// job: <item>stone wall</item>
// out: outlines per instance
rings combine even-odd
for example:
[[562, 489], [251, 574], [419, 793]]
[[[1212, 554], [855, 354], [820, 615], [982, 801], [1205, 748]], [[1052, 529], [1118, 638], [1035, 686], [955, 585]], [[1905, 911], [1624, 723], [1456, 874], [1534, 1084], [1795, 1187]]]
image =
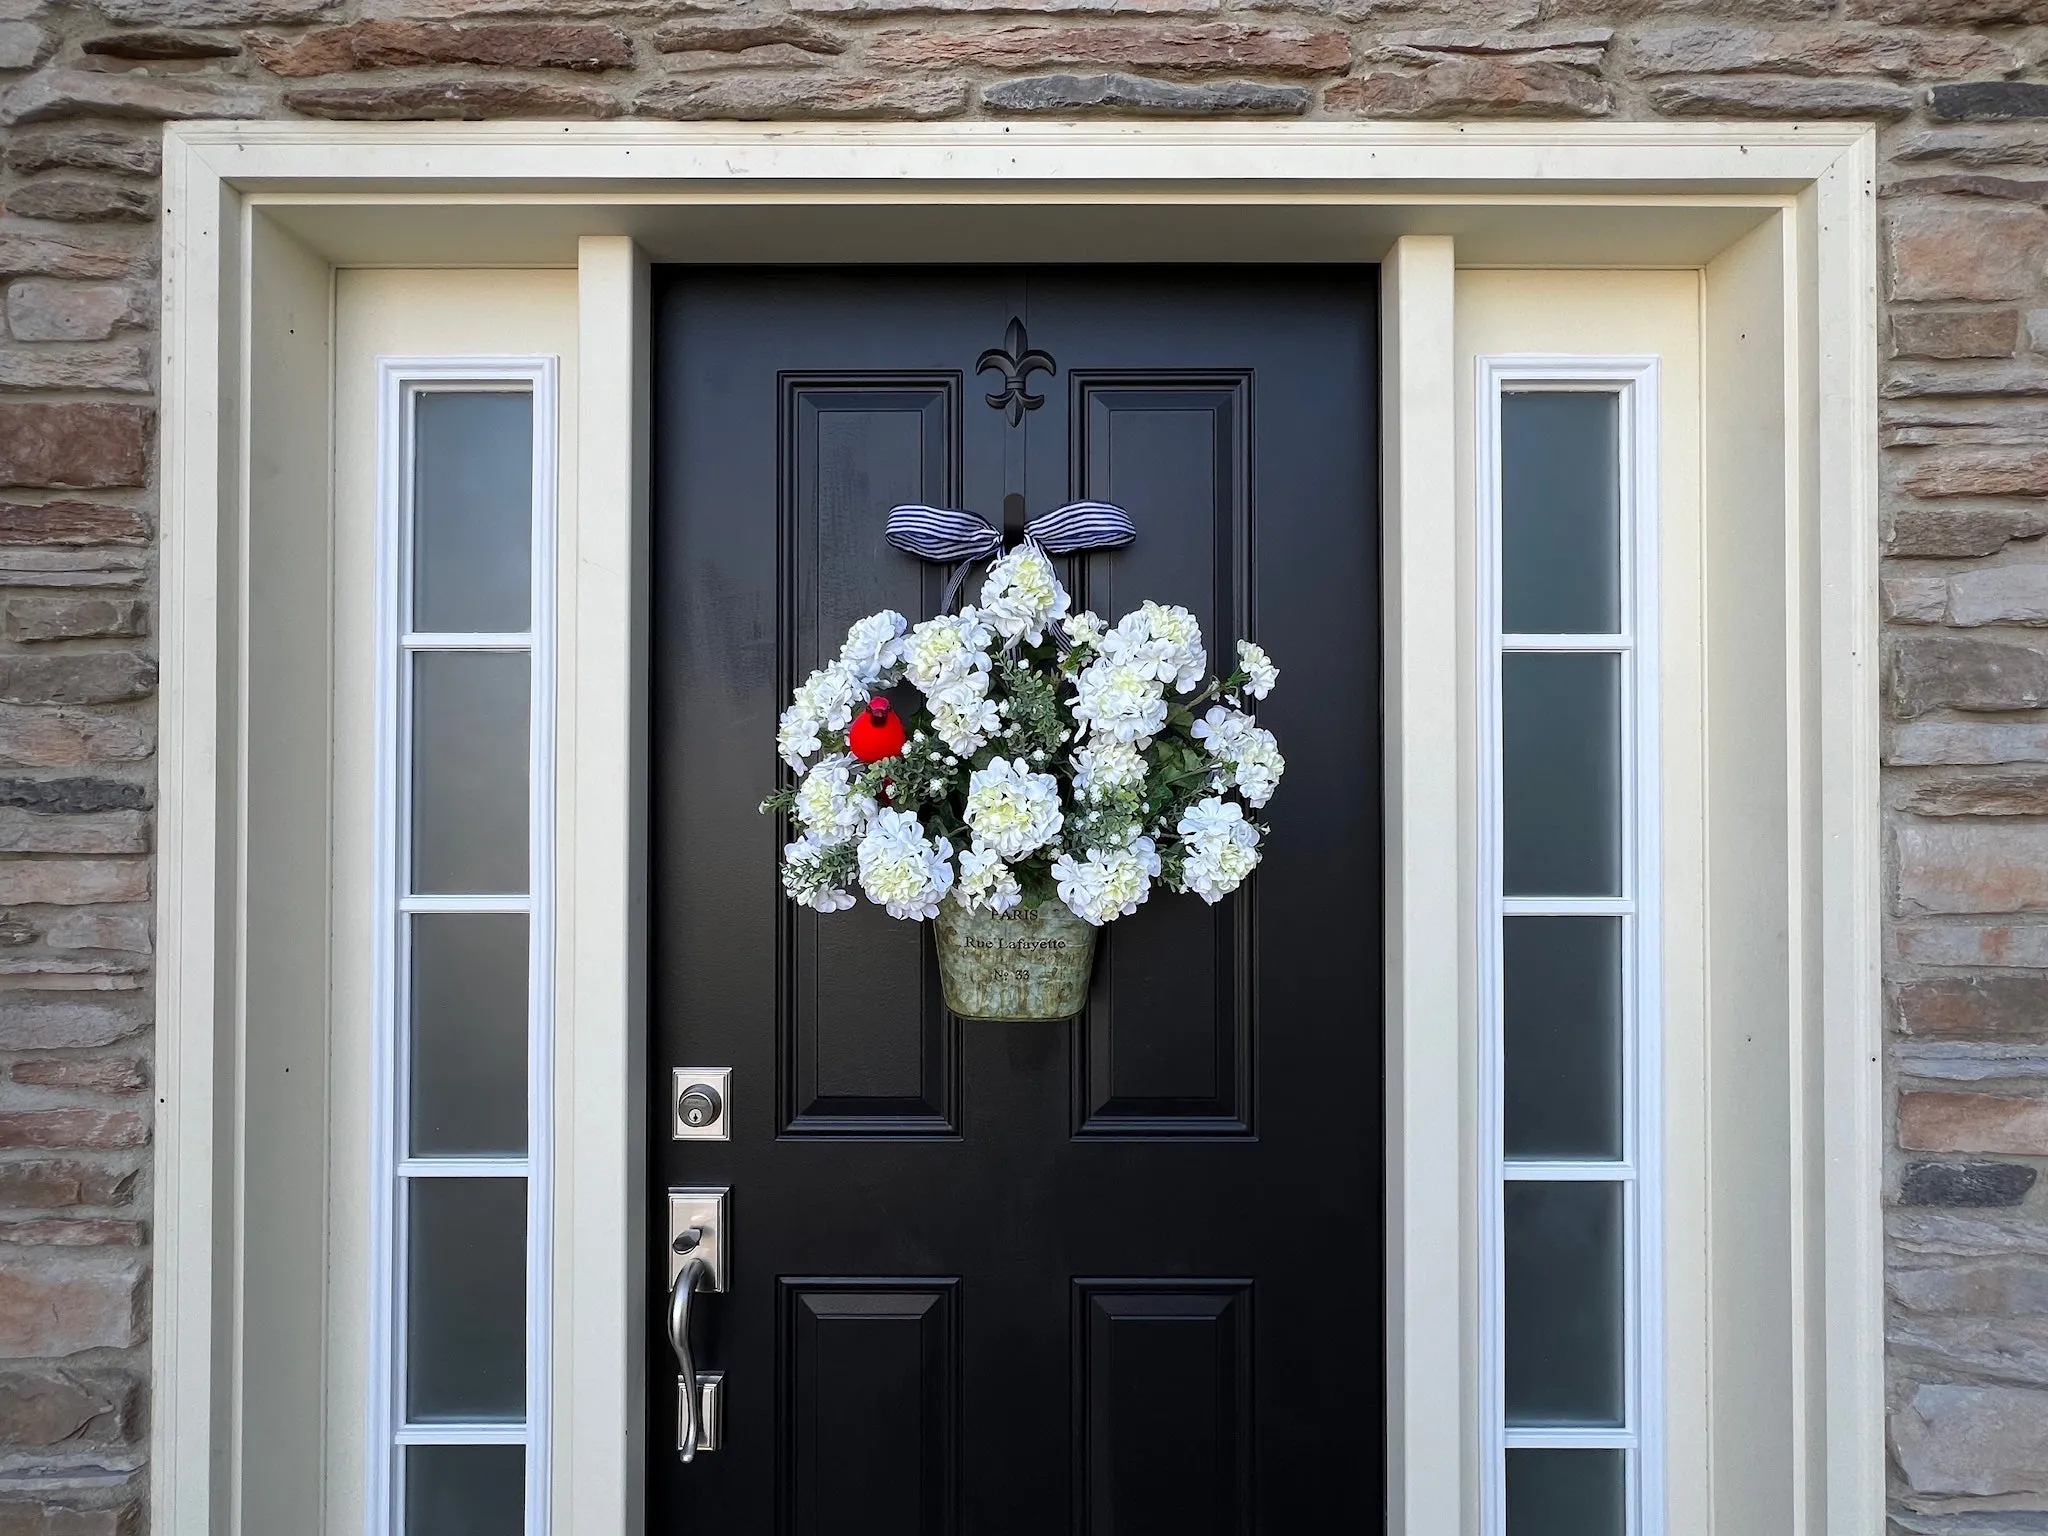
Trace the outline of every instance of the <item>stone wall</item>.
[[0, 0], [0, 277], [6, 284], [0, 399], [0, 1536], [124, 1536], [144, 1524], [149, 1160], [157, 123], [177, 118], [930, 118], [1047, 115], [1872, 119], [1883, 126], [1888, 832], [1896, 916], [1888, 936], [1895, 1137], [1890, 1192], [1894, 1532], [1987, 1536], [2048, 1530], [2048, 1116], [2048, 441], [2048, 0], [819, 0]]

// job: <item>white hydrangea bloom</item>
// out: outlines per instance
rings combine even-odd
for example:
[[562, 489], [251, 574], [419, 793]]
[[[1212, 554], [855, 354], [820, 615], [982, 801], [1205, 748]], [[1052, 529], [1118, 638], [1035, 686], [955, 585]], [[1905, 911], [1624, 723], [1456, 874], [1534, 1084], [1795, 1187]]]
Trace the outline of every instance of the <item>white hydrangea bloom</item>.
[[1198, 621], [1186, 608], [1147, 601], [1137, 610], [1125, 616], [1102, 641], [1104, 658], [1134, 666], [1185, 694], [1199, 685], [1207, 670], [1207, 658]]
[[1241, 745], [1255, 728], [1253, 716], [1219, 705], [1210, 708], [1202, 719], [1193, 724], [1191, 732], [1195, 739], [1204, 741], [1211, 755], [1226, 761], [1234, 760]]
[[794, 770], [802, 771], [809, 757], [821, 749], [821, 722], [814, 717], [805, 715], [793, 706], [782, 715], [777, 731], [777, 748], [784, 761]]
[[825, 757], [810, 769], [796, 792], [795, 815], [806, 831], [826, 843], [843, 843], [858, 837], [878, 809], [875, 799], [856, 790], [853, 781], [861, 769], [856, 759], [845, 753]]
[[1232, 780], [1250, 805], [1256, 808], [1263, 807], [1271, 798], [1285, 769], [1285, 762], [1273, 733], [1262, 728], [1253, 728], [1236, 749], [1231, 762]]
[[1058, 580], [1049, 558], [1039, 546], [1028, 540], [996, 560], [990, 568], [981, 592], [980, 613], [1005, 640], [1041, 643], [1045, 628], [1064, 619], [1070, 610], [1070, 597]]
[[949, 700], [981, 697], [985, 693], [992, 663], [988, 651], [994, 637], [990, 627], [975, 610], [970, 608], [957, 615], [941, 615], [916, 626], [906, 637], [903, 648], [904, 673], [934, 707]]
[[900, 613], [886, 610], [856, 622], [848, 631], [837, 664], [857, 679], [865, 690], [888, 686], [900, 676], [907, 620]]
[[1084, 745], [1072, 755], [1073, 777], [1076, 788], [1084, 794], [1097, 795], [1125, 788], [1136, 788], [1144, 782], [1146, 766], [1141, 753], [1136, 746], [1109, 738], [1099, 738]]
[[1062, 628], [1066, 638], [1075, 645], [1100, 648], [1108, 626], [1091, 610], [1084, 610], [1064, 620]]
[[1254, 643], [1240, 639], [1236, 646], [1239, 668], [1249, 677], [1244, 690], [1255, 699], [1264, 700], [1277, 684], [1279, 671], [1262, 648]]
[[849, 908], [855, 903], [851, 892], [830, 885], [820, 878], [818, 859], [825, 847], [814, 835], [807, 835], [785, 845], [782, 877], [785, 890], [798, 903], [824, 914]]
[[866, 896], [897, 919], [918, 920], [936, 917], [941, 900], [953, 886], [952, 847], [945, 839], [927, 839], [915, 814], [885, 809], [874, 818], [859, 845], [857, 857], [860, 882]]
[[1241, 806], [1216, 798], [1210, 798], [1198, 802], [1184, 813], [1176, 829], [1182, 838], [1185, 857], [1182, 876], [1182, 887], [1212, 904], [1238, 887], [1259, 862], [1258, 830], [1245, 821]]
[[1032, 772], [1023, 758], [1012, 760], [997, 759], [970, 776], [964, 816], [977, 848], [992, 850], [1006, 860], [1020, 858], [1051, 842], [1063, 825], [1058, 782], [1053, 774]]
[[1144, 746], [1166, 725], [1167, 709], [1162, 687], [1153, 670], [1127, 661], [1115, 660], [1106, 654], [1078, 674], [1073, 712], [1079, 726], [1122, 742]]
[[934, 705], [932, 714], [934, 731], [953, 754], [964, 756], [979, 750], [1000, 729], [1000, 718], [994, 703], [979, 695], [963, 696]]
[[1021, 887], [1013, 872], [996, 852], [970, 848], [959, 856], [959, 873], [955, 888], [955, 898], [964, 909], [971, 911], [984, 907], [999, 913], [1009, 911], [1021, 901]]
[[1054, 863], [1052, 871], [1060, 897], [1075, 914], [1095, 927], [1135, 911], [1148, 898], [1151, 880], [1159, 874], [1160, 864], [1153, 839], [1139, 836], [1123, 848], [1090, 848], [1082, 860], [1065, 853]]
[[847, 728], [857, 707], [866, 700], [866, 690], [853, 674], [836, 664], [813, 673], [795, 690], [791, 706], [782, 714], [778, 726], [778, 749], [792, 768], [801, 771], [809, 757], [821, 750], [821, 734], [841, 732]]

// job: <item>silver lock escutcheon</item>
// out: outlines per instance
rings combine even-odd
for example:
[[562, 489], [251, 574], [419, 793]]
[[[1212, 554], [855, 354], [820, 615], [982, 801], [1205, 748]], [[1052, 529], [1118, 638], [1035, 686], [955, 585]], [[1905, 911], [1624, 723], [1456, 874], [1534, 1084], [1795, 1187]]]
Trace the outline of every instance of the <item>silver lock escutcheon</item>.
[[672, 1140], [728, 1140], [731, 1068], [678, 1068], [673, 1071], [672, 1103], [673, 1109]]
[[722, 1186], [670, 1188], [667, 1199], [668, 1225], [667, 1263], [668, 1280], [667, 1335], [678, 1366], [677, 1450], [683, 1464], [692, 1463], [700, 1451], [717, 1451], [723, 1447], [723, 1372], [699, 1371], [692, 1336], [692, 1316], [700, 1296], [722, 1294], [730, 1290], [730, 1188]]

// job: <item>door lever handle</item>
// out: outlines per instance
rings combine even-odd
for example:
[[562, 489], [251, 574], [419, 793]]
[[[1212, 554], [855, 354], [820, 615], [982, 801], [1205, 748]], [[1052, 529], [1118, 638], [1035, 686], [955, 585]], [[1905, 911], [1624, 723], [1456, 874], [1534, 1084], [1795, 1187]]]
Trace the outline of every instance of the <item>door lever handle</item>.
[[690, 1327], [692, 1301], [699, 1287], [710, 1273], [703, 1259], [690, 1256], [679, 1267], [671, 1287], [667, 1319], [669, 1339], [679, 1367], [682, 1422], [678, 1438], [680, 1459], [685, 1465], [694, 1461], [700, 1437], [698, 1377], [692, 1351]]

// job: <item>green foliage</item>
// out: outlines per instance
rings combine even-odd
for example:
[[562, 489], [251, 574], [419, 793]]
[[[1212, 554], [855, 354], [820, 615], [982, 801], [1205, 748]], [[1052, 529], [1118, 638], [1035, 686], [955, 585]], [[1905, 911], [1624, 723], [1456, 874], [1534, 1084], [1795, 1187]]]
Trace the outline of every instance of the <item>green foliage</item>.
[[857, 845], [849, 842], [827, 846], [787, 859], [785, 866], [785, 885], [792, 890], [845, 888], [855, 880], [858, 863]]
[[1089, 848], [1115, 848], [1127, 844], [1132, 837], [1142, 834], [1146, 823], [1144, 798], [1135, 787], [1106, 792], [1098, 796], [1083, 796], [1067, 814], [1062, 830], [1062, 842], [1065, 849], [1079, 857]]
[[1060, 702], [1058, 677], [1042, 667], [1044, 657], [1035, 665], [1022, 653], [1015, 655], [1005, 654], [998, 663], [996, 699], [1008, 707], [1005, 719], [1006, 744], [1022, 755], [1034, 750], [1044, 751], [1048, 757], [1060, 749], [1072, 723], [1064, 717]]

